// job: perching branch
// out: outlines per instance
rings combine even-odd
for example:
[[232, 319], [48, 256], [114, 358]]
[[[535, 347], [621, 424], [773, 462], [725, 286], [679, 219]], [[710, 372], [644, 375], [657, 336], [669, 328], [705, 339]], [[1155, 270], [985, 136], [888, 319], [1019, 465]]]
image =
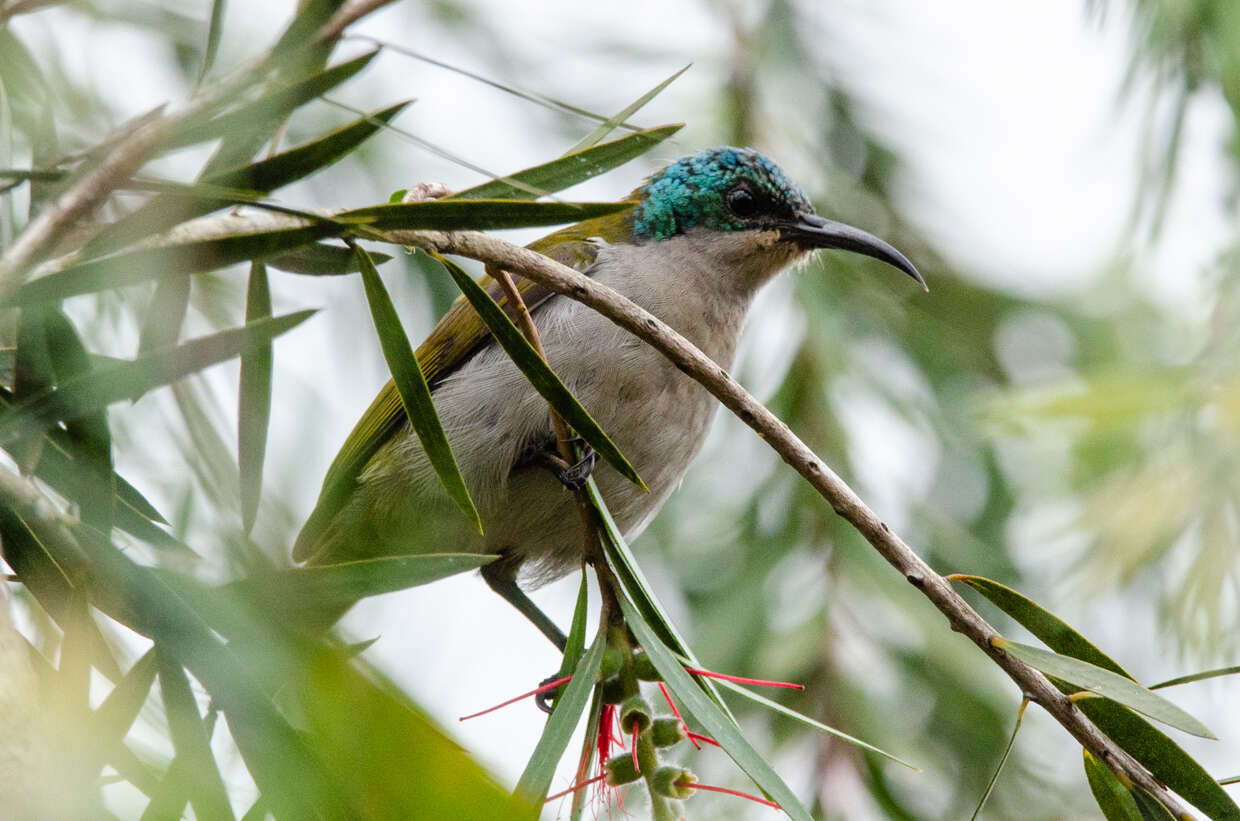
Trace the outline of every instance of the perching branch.
[[[566, 297], [582, 302], [654, 347], [754, 430], [893, 566], [946, 617], [951, 628], [967, 637], [994, 661], [1019, 687], [1023, 697], [1040, 705], [1084, 747], [1107, 766], [1147, 791], [1179, 818], [1191, 818], [1181, 803], [1137, 761], [1107, 737], [1041, 673], [990, 644], [1001, 635], [990, 625], [864, 503], [856, 493], [823, 462], [782, 422], [746, 391], [729, 373], [665, 323], [612, 289], [538, 253], [479, 232], [387, 231], [388, 240], [440, 253], [464, 256], [526, 277]], [[177, 242], [309, 224], [306, 219], [273, 213], [250, 215], [224, 215], [205, 218], [178, 226], [175, 232]], [[44, 268], [55, 270], [66, 261], [59, 261]]]
[[791, 466], [902, 575], [945, 615], [952, 629], [969, 638], [1017, 684], [1024, 697], [1040, 705], [1085, 748], [1117, 773], [1122, 774], [1151, 794], [1178, 818], [1191, 818], [1176, 798], [1139, 763], [1106, 736], [1041, 673], [990, 644], [1000, 634], [870, 509], [859, 497], [782, 422], [753, 397], [723, 369], [672, 328], [614, 290], [540, 254], [479, 232], [453, 232], [391, 231], [391, 239], [435, 251], [469, 257], [525, 276], [552, 290], [587, 305], [651, 345], [702, 386], [759, 435]]

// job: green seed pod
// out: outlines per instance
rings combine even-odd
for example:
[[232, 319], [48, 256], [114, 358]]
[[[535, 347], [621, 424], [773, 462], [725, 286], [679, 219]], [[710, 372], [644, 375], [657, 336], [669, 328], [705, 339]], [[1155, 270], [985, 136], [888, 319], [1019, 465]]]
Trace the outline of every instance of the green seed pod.
[[634, 673], [638, 679], [646, 681], [661, 681], [662, 677], [658, 672], [647, 654], [643, 652], [635, 652], [633, 657]]
[[604, 652], [600, 670], [600, 678], [607, 679], [616, 675], [620, 671], [623, 664], [623, 655], [619, 650], [613, 647], [607, 647]]
[[661, 796], [678, 800], [684, 800], [691, 796], [693, 792], [692, 784], [696, 783], [697, 779], [696, 775], [687, 769], [675, 766], [662, 766], [657, 769], [650, 782], [652, 791]]
[[635, 730], [639, 733], [645, 732], [650, 726], [652, 721], [652, 710], [648, 702], [641, 695], [635, 695], [630, 697], [621, 705], [619, 713], [620, 725], [623, 731], [630, 734]]
[[634, 767], [632, 756], [629, 752], [611, 758], [605, 763], [606, 777], [605, 781], [608, 786], [615, 786], [631, 783], [639, 779], [640, 775]]
[[652, 724], [652, 739], [655, 746], [660, 748], [673, 746], [688, 738], [687, 730], [684, 723], [681, 719], [673, 717], [659, 717]]
[[605, 704], [618, 704], [624, 701], [627, 696], [623, 681], [617, 676], [613, 676], [604, 680], [602, 686], [602, 698]]

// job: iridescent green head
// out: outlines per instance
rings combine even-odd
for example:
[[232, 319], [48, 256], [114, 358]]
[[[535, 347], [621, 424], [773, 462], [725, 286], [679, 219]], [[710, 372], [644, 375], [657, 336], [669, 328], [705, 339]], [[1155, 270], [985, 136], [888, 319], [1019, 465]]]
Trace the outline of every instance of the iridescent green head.
[[635, 194], [638, 202], [632, 213], [632, 236], [636, 243], [665, 241], [699, 229], [730, 234], [749, 231], [768, 233], [800, 251], [830, 248], [849, 250], [879, 259], [905, 272], [924, 286], [924, 282], [911, 263], [893, 247], [861, 230], [817, 216], [807, 195], [773, 161], [751, 149], [719, 146], [676, 161], [651, 177]]
[[813, 207], [803, 190], [790, 180], [774, 162], [751, 149], [720, 147], [706, 150], [671, 164], [653, 176], [638, 192], [640, 203], [634, 211], [633, 233], [638, 240], [664, 240], [696, 228], [727, 232], [774, 226], [775, 218], [790, 219], [797, 213], [813, 213]]

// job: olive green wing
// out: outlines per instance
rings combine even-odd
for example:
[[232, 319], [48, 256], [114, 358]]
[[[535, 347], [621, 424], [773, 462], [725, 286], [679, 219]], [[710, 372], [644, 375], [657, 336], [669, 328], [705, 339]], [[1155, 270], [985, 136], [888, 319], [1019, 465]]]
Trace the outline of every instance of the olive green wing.
[[[293, 560], [303, 561], [314, 555], [320, 538], [356, 490], [361, 474], [381, 447], [407, 424], [405, 410], [394, 383], [389, 380], [354, 427], [328, 470], [315, 508], [300, 532], [293, 549]], [[491, 338], [489, 330], [464, 298], [458, 298], [414, 354], [433, 395], [437, 385], [457, 369]], [[616, 235], [610, 216], [575, 224], [531, 243], [529, 247], [578, 270], [586, 271], [593, 263], [599, 247], [591, 239], [598, 237], [609, 239]], [[530, 280], [516, 277], [518, 289], [531, 312], [555, 294]], [[488, 275], [477, 280], [515, 321], [515, 308], [510, 305], [499, 284]], [[316, 560], [330, 561], [330, 557], [315, 556]]]

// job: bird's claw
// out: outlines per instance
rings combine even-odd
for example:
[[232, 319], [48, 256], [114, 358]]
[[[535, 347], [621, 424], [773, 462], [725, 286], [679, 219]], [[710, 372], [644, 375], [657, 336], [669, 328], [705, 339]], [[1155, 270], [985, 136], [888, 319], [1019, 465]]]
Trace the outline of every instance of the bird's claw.
[[[558, 688], [538, 693], [535, 697], [535, 701], [538, 708], [549, 715], [553, 712], [554, 706], [551, 699], [556, 696]], [[558, 672], [547, 677], [540, 682], [540, 687], [547, 685], [561, 677]]]
[[585, 445], [583, 457], [576, 464], [556, 470], [557, 477], [566, 488], [575, 492], [583, 488], [587, 480], [590, 476], [597, 462], [597, 452]]

